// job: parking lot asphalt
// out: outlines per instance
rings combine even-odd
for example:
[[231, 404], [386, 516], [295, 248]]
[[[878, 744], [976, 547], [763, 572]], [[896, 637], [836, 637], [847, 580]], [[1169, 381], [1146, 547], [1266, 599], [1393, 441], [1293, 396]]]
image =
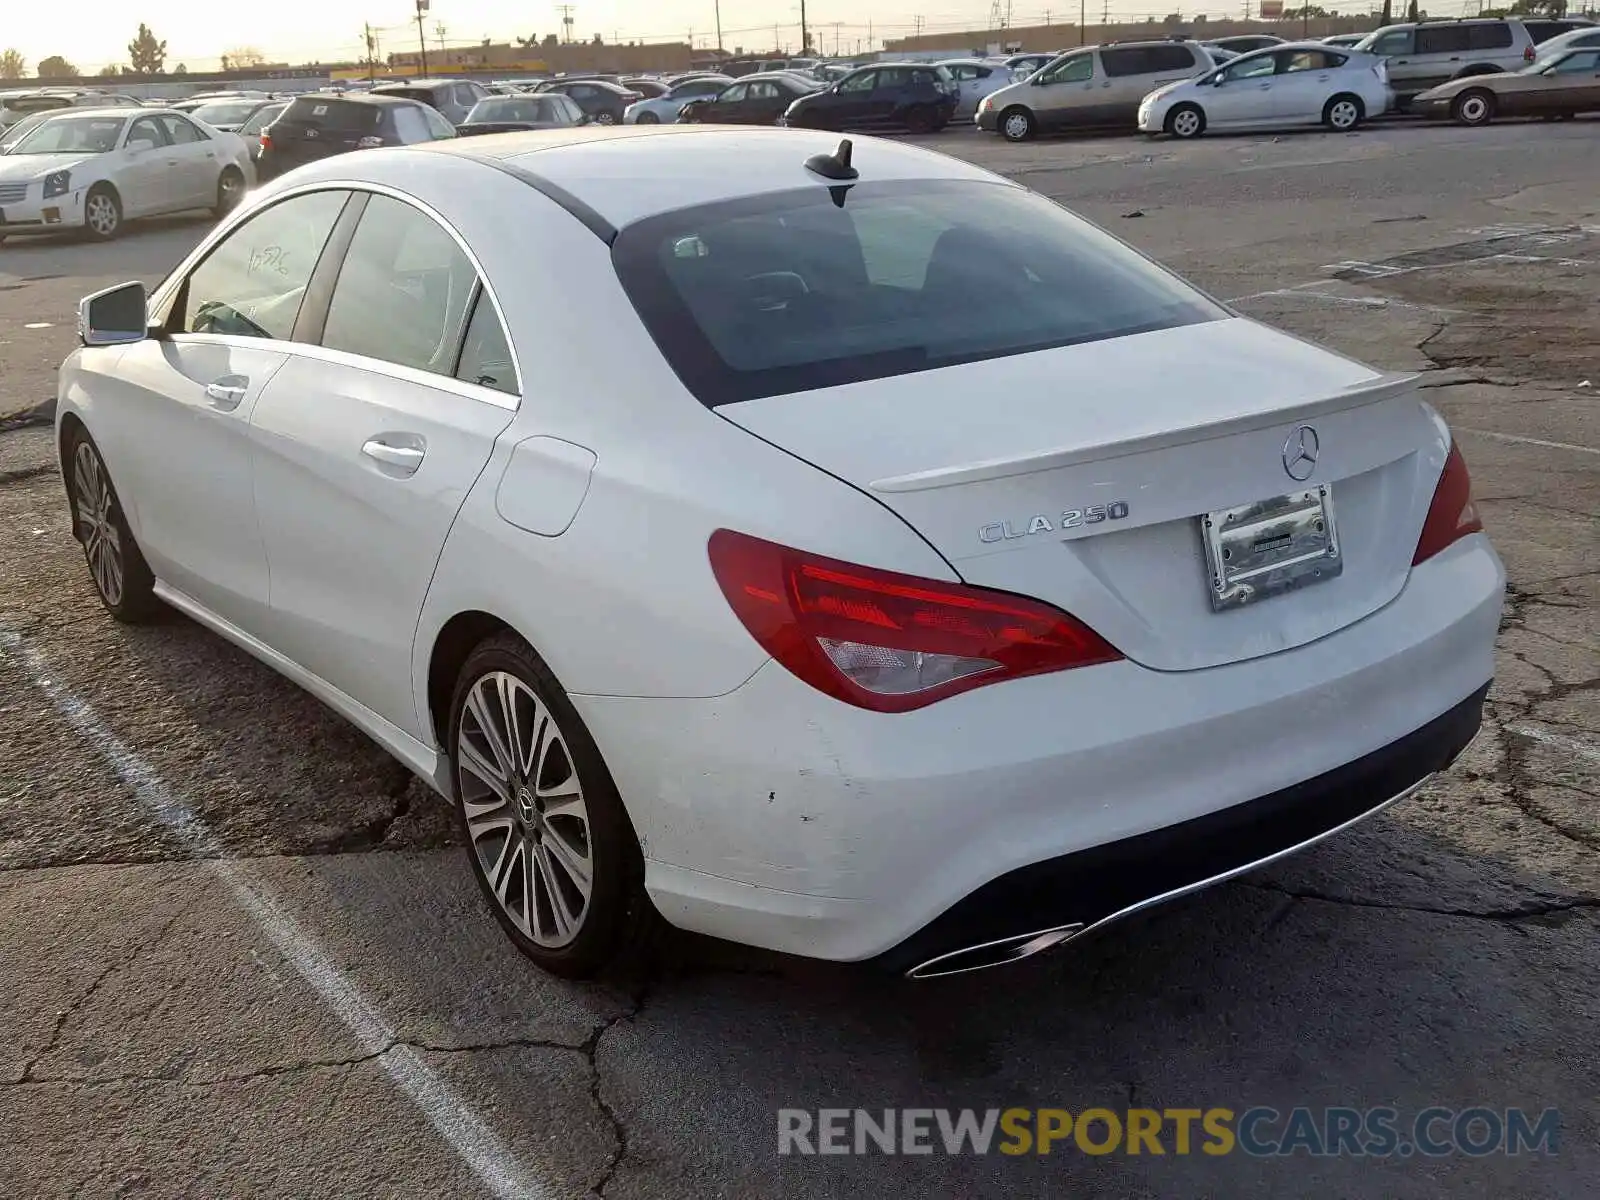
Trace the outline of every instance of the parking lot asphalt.
[[[477, 898], [444, 806], [341, 720], [216, 637], [179, 618], [135, 631], [104, 617], [69, 532], [48, 430], [3, 420], [51, 397], [80, 294], [128, 278], [156, 281], [209, 226], [195, 219], [137, 228], [112, 246], [18, 239], [0, 248], [0, 643], [0, 1188], [9, 1196], [1110, 1196], [1569, 1197], [1591, 1193], [1600, 1168], [1600, 621], [1600, 120], [1553, 125], [1375, 126], [1356, 133], [1209, 138], [1190, 144], [1115, 138], [1008, 145], [964, 131], [926, 139], [1061, 200], [1250, 315], [1388, 369], [1416, 371], [1458, 435], [1511, 583], [1486, 729], [1465, 758], [1416, 797], [1302, 855], [1018, 967], [919, 986], [682, 939], [646, 977], [590, 987], [553, 981], [518, 958]], [[1556, 1155], [1368, 1159], [1165, 1154], [779, 1157], [778, 1108], [1248, 1108], [1559, 1108]]]

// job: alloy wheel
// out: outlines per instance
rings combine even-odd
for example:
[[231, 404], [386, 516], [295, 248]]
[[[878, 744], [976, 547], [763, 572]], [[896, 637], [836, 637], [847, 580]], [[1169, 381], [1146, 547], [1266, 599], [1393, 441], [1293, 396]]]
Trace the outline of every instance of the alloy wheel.
[[585, 792], [564, 735], [547, 706], [522, 679], [506, 671], [492, 671], [474, 681], [460, 718], [457, 740], [457, 784], [472, 851], [500, 907], [518, 930], [541, 948], [556, 949], [571, 943], [581, 930], [590, 906], [595, 861]]
[[101, 192], [89, 196], [86, 203], [86, 220], [92, 231], [101, 237], [109, 237], [116, 230], [120, 220], [115, 201], [107, 193]]
[[1201, 116], [1197, 111], [1191, 108], [1184, 108], [1174, 115], [1172, 123], [1173, 134], [1181, 138], [1188, 138], [1196, 136], [1201, 130]]
[[1344, 100], [1334, 103], [1329, 110], [1329, 120], [1335, 129], [1342, 130], [1347, 130], [1353, 127], [1359, 119], [1359, 113], [1353, 101]]
[[613, 125], [617, 122], [615, 117], [611, 112], [608, 111], [599, 113], [595, 119], [597, 124], [606, 125]]
[[232, 170], [223, 172], [219, 184], [220, 197], [222, 207], [229, 210], [236, 205], [242, 197], [245, 189], [243, 176]]
[[1488, 112], [1488, 102], [1482, 97], [1476, 94], [1465, 97], [1462, 101], [1460, 107], [1461, 118], [1469, 123], [1478, 123], [1486, 119]]
[[87, 442], [79, 442], [74, 457], [74, 487], [80, 540], [97, 586], [106, 603], [114, 607], [122, 601], [124, 576], [122, 541], [112, 514], [115, 501], [96, 453]]

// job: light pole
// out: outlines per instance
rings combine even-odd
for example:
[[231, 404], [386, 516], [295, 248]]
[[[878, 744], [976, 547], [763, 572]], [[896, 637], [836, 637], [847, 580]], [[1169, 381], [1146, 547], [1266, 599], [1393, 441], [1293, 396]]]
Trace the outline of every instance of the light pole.
[[429, 8], [430, 0], [415, 0], [416, 6], [416, 21], [419, 35], [420, 63], [421, 76], [426, 77], [428, 72], [426, 50], [426, 41], [424, 27], [424, 16]]
[[717, 48], [720, 53], [723, 49], [722, 31], [720, 19], [720, 0], [716, 0], [715, 9], [716, 30]]

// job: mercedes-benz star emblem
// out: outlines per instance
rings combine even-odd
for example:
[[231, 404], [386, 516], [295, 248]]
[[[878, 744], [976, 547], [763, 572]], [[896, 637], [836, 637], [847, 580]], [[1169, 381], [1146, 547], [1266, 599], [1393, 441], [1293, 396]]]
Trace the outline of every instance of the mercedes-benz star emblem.
[[1291, 433], [1284, 444], [1282, 455], [1282, 463], [1287, 474], [1295, 481], [1305, 481], [1313, 473], [1319, 456], [1320, 446], [1318, 434], [1314, 428], [1308, 425], [1301, 425]]

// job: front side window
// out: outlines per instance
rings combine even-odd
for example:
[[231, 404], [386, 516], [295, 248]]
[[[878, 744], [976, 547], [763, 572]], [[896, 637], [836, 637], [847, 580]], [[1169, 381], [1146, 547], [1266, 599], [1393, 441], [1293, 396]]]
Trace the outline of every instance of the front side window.
[[875, 90], [887, 90], [901, 88], [907, 85], [911, 74], [903, 68], [888, 68], [879, 71], [876, 83]]
[[624, 228], [612, 247], [619, 278], [657, 346], [689, 390], [709, 406], [846, 384], [1224, 318], [1227, 312], [1127, 247], [1040, 196], [1009, 185], [962, 181], [857, 184], [840, 208], [825, 190], [809, 188], [670, 212]]
[[291, 340], [306, 286], [349, 194], [343, 191], [324, 191], [297, 196], [271, 206], [237, 227], [192, 271], [181, 290], [176, 332], [209, 333]]
[[1600, 50], [1591, 50], [1570, 54], [1552, 66], [1550, 73], [1566, 75], [1593, 75], [1600, 72]]
[[1230, 64], [1222, 70], [1222, 77], [1230, 82], [1246, 79], [1270, 76], [1275, 74], [1277, 67], [1275, 54], [1265, 53], [1246, 58], [1242, 58]]
[[166, 133], [170, 142], [175, 145], [191, 144], [208, 140], [193, 123], [181, 116], [167, 115], [158, 119]]
[[1372, 53], [1382, 56], [1394, 56], [1412, 53], [1413, 35], [1410, 30], [1395, 30], [1377, 37], [1367, 49]]
[[1086, 82], [1093, 77], [1093, 56], [1086, 54], [1060, 60], [1047, 69], [1040, 79], [1043, 84], [1052, 84]]
[[361, 218], [335, 284], [322, 336], [323, 346], [430, 372], [451, 375], [467, 306], [477, 282], [476, 271], [452, 237], [431, 217], [410, 205], [386, 196], [372, 195]]
[[750, 85], [741, 83], [729, 88], [717, 97], [717, 103], [729, 104], [744, 101]]
[[840, 92], [845, 93], [864, 93], [873, 90], [879, 73], [871, 70], [847, 77], [840, 85]]

